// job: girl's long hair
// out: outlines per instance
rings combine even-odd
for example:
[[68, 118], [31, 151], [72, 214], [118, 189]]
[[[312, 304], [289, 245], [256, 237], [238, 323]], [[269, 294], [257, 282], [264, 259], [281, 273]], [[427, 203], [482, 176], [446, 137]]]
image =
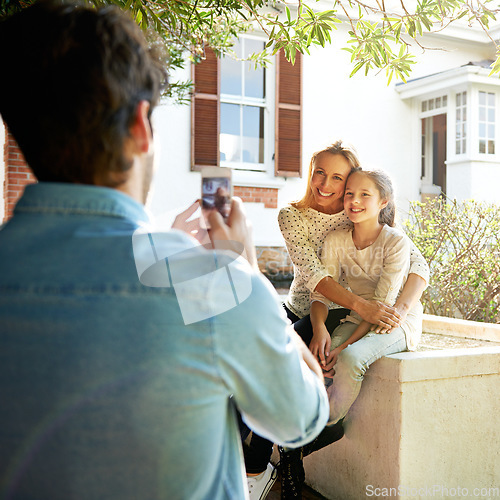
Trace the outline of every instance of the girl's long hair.
[[340, 155], [344, 156], [351, 166], [352, 169], [359, 167], [360, 163], [356, 152], [352, 146], [347, 145], [343, 145], [341, 140], [336, 141], [336, 142], [320, 151], [314, 153], [311, 158], [309, 166], [306, 190], [303, 198], [290, 204], [296, 208], [307, 208], [311, 206], [314, 199], [311, 186], [311, 180], [315, 162], [319, 155], [326, 153], [334, 155]]
[[386, 224], [391, 227], [395, 227], [396, 213], [396, 208], [394, 198], [394, 190], [392, 181], [389, 175], [384, 170], [363, 170], [360, 168], [356, 168], [351, 171], [351, 175], [354, 173], [359, 172], [368, 177], [373, 181], [379, 192], [381, 199], [387, 200], [387, 205], [379, 213], [378, 220], [380, 224]]

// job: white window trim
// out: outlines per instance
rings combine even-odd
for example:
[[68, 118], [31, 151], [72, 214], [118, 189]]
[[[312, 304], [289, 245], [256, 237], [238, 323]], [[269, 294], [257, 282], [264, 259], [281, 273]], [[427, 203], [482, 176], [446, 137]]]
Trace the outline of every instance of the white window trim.
[[[419, 126], [422, 118], [439, 114], [440, 109], [421, 112], [421, 101], [448, 93], [447, 128], [447, 164], [479, 162], [484, 163], [500, 163], [500, 125], [499, 120], [500, 98], [500, 79], [496, 77], [489, 77], [490, 69], [471, 65], [457, 68], [404, 83], [396, 84], [395, 88], [403, 100], [409, 100], [413, 101], [414, 116], [418, 117]], [[496, 92], [496, 105], [495, 154], [491, 155], [479, 153], [478, 122], [479, 111], [478, 107], [479, 91]], [[467, 91], [467, 121], [466, 130], [467, 138], [466, 153], [457, 155], [455, 151], [456, 99], [456, 93]], [[419, 131], [418, 135], [419, 140], [414, 142], [415, 157], [419, 162], [419, 172], [421, 168], [421, 145]]]
[[[274, 150], [275, 128], [275, 95], [276, 85], [275, 58], [273, 57], [268, 65], [266, 69], [266, 75], [264, 115], [264, 163], [239, 163], [224, 161], [219, 163], [223, 167], [231, 168], [233, 172], [233, 184], [243, 186], [270, 187], [281, 187], [284, 183], [274, 177]], [[244, 102], [240, 99], [230, 95], [221, 93], [220, 98], [220, 103], [248, 104], [261, 105], [264, 99], [248, 98], [244, 98]], [[265, 37], [256, 35], [245, 35], [240, 38], [252, 39], [266, 42]]]

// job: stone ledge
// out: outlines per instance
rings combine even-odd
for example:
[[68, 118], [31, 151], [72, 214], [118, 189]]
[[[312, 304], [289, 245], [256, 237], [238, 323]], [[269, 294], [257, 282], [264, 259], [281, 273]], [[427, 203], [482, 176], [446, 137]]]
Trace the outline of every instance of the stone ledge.
[[423, 323], [423, 332], [445, 335], [449, 335], [459, 337], [500, 342], [500, 324], [485, 323], [458, 319], [424, 314]]
[[[307, 484], [327, 498], [334, 500], [357, 500], [371, 496], [387, 498], [387, 491], [397, 492], [396, 498], [407, 500], [426, 497], [428, 491], [455, 491], [459, 487], [471, 495], [478, 487], [499, 492], [497, 479], [500, 475], [500, 433], [497, 416], [500, 411], [498, 388], [500, 384], [500, 346], [493, 344], [487, 347], [458, 348], [417, 352], [405, 352], [384, 357], [373, 364], [367, 372], [359, 396], [345, 419], [345, 438], [307, 457], [304, 462]], [[383, 493], [379, 495], [369, 495], [375, 490]], [[436, 497], [448, 496], [436, 493]]]
[[400, 382], [407, 382], [447, 378], [460, 378], [468, 376], [498, 374], [500, 370], [500, 346], [486, 347], [449, 349], [418, 352], [403, 352], [387, 356], [374, 363], [369, 370], [369, 376], [385, 380], [396, 380]]

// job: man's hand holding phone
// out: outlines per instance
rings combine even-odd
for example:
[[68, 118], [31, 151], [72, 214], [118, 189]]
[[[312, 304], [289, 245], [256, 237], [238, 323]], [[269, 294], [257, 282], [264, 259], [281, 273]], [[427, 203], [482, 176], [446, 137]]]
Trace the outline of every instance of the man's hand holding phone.
[[[213, 209], [207, 215], [208, 220], [210, 227], [208, 231], [209, 236], [214, 248], [219, 249], [229, 249], [242, 254], [254, 268], [258, 269], [256, 253], [253, 241], [251, 225], [244, 214], [243, 203], [240, 198], [233, 198], [229, 214], [225, 220], [218, 210]], [[243, 245], [243, 254], [241, 251], [241, 245]]]

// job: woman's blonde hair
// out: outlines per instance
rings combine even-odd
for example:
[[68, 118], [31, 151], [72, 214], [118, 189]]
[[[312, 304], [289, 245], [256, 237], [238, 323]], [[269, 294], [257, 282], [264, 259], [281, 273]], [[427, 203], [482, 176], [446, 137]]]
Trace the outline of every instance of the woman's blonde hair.
[[380, 198], [387, 201], [387, 205], [379, 212], [378, 221], [381, 224], [386, 224], [391, 227], [395, 227], [396, 223], [396, 207], [394, 197], [394, 190], [392, 181], [389, 175], [384, 170], [363, 170], [360, 168], [356, 168], [351, 171], [350, 175], [356, 173], [360, 173], [372, 180], [379, 192]]
[[311, 206], [314, 199], [311, 184], [311, 178], [315, 162], [319, 155], [326, 153], [333, 155], [340, 155], [344, 156], [351, 166], [352, 169], [359, 167], [360, 163], [356, 152], [352, 146], [347, 145], [343, 145], [341, 140], [339, 140], [322, 150], [316, 152], [312, 155], [309, 166], [306, 190], [305, 194], [302, 199], [301, 199], [290, 204], [296, 208], [307, 208]]

